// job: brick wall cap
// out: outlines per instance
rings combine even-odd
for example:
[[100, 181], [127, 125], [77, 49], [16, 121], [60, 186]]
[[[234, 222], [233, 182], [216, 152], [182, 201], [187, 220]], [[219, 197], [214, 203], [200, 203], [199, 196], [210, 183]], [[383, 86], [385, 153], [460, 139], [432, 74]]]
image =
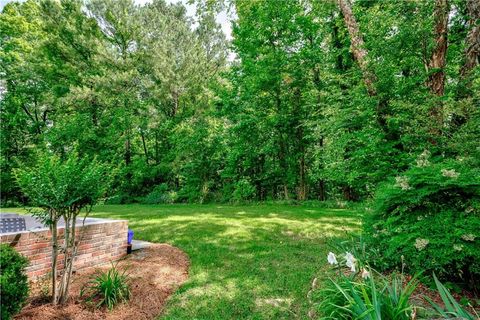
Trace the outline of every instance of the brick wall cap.
[[[83, 220], [83, 218], [81, 217], [77, 219], [77, 227], [80, 227], [94, 225], [106, 224], [122, 222], [128, 223], [128, 220], [122, 219], [113, 219], [97, 218], [87, 217], [87, 219], [84, 224], [82, 224]], [[39, 232], [50, 231], [49, 227], [36, 227], [34, 228], [33, 228], [21, 231], [10, 232], [4, 233], [0, 233], [0, 237], [1, 237], [3, 241], [3, 237], [15, 235], [20, 234], [26, 234], [34, 232], [36, 233]], [[58, 226], [57, 230], [65, 230], [64, 226]]]

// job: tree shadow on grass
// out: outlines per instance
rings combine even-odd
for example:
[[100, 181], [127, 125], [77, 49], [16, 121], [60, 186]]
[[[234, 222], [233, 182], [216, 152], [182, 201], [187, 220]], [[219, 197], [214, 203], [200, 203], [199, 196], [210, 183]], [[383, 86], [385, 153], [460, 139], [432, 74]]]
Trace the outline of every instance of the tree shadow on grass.
[[168, 207], [164, 210], [159, 206], [134, 206], [131, 212], [105, 212], [107, 208], [99, 208], [98, 216], [103, 216], [128, 219], [130, 228], [135, 230], [137, 239], [158, 242], [167, 242], [180, 248], [188, 254], [191, 260], [190, 275], [189, 281], [177, 291], [170, 301], [163, 318], [168, 319], [304, 319], [309, 308], [306, 296], [313, 278], [326, 264], [326, 255], [329, 249], [326, 244], [327, 237], [342, 235], [347, 230], [355, 230], [359, 228], [358, 213], [344, 211], [312, 212], [302, 212], [303, 208], [297, 208], [285, 210], [278, 208], [233, 207], [223, 208], [216, 212], [212, 206], [200, 210], [188, 208]]

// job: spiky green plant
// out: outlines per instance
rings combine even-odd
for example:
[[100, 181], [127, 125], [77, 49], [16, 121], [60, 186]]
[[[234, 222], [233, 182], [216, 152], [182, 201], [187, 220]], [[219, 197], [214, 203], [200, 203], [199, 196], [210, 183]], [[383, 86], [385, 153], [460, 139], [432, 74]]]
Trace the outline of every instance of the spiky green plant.
[[460, 305], [450, 293], [448, 289], [439, 281], [435, 274], [433, 276], [437, 289], [442, 300], [444, 304], [444, 308], [432, 301], [429, 297], [425, 297], [428, 302], [430, 303], [437, 313], [445, 319], [459, 319], [472, 320], [479, 319], [478, 315], [476, 316], [471, 314]]
[[321, 301], [317, 309], [324, 315], [323, 319], [350, 319], [379, 320], [383, 319], [394, 320], [409, 320], [412, 316], [414, 307], [410, 302], [410, 298], [418, 284], [418, 280], [415, 276], [406, 283], [404, 277], [400, 275], [393, 275], [390, 277], [386, 277], [369, 268], [368, 279], [355, 279], [355, 276], [348, 277], [343, 275], [337, 280], [331, 280], [332, 285], [320, 291], [320, 297]]
[[93, 276], [91, 280], [87, 282], [80, 292], [80, 297], [85, 299], [86, 303], [93, 303], [97, 307], [106, 306], [110, 311], [115, 305], [129, 300], [131, 294], [129, 286], [129, 276], [126, 269], [119, 270], [115, 264], [112, 264], [112, 266], [109, 270], [98, 272]]

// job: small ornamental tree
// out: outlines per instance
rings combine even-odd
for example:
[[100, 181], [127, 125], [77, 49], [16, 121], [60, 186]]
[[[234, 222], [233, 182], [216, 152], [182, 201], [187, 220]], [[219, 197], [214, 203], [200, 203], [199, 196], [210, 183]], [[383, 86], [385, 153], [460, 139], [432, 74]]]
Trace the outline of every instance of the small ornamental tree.
[[[42, 210], [32, 213], [50, 227], [52, 234], [52, 300], [54, 304], [63, 303], [67, 300], [73, 264], [77, 251], [79, 238], [76, 234], [76, 227], [77, 219], [83, 211], [85, 218], [104, 193], [109, 183], [109, 178], [106, 173], [106, 168], [95, 159], [80, 158], [74, 153], [64, 159], [52, 154], [43, 154], [39, 157], [34, 167], [20, 169], [15, 171], [17, 181], [22, 191], [29, 199], [32, 205], [39, 207]], [[57, 269], [59, 253], [64, 253], [63, 270], [59, 273]], [[62, 218], [65, 224], [63, 237], [59, 237], [59, 222]]]

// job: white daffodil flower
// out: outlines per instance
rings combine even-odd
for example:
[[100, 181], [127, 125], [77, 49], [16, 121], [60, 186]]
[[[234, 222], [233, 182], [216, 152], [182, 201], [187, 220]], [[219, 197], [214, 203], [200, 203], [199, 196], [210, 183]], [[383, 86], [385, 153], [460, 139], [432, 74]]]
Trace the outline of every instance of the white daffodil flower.
[[335, 254], [333, 252], [329, 252], [327, 258], [329, 264], [334, 265], [338, 264]]
[[352, 254], [348, 252], [347, 251], [345, 256], [346, 262], [346, 266], [350, 268], [351, 270], [351, 272], [356, 272], [356, 260]]
[[363, 267], [361, 277], [364, 279], [368, 279], [370, 276], [370, 272], [368, 271], [364, 268]]

